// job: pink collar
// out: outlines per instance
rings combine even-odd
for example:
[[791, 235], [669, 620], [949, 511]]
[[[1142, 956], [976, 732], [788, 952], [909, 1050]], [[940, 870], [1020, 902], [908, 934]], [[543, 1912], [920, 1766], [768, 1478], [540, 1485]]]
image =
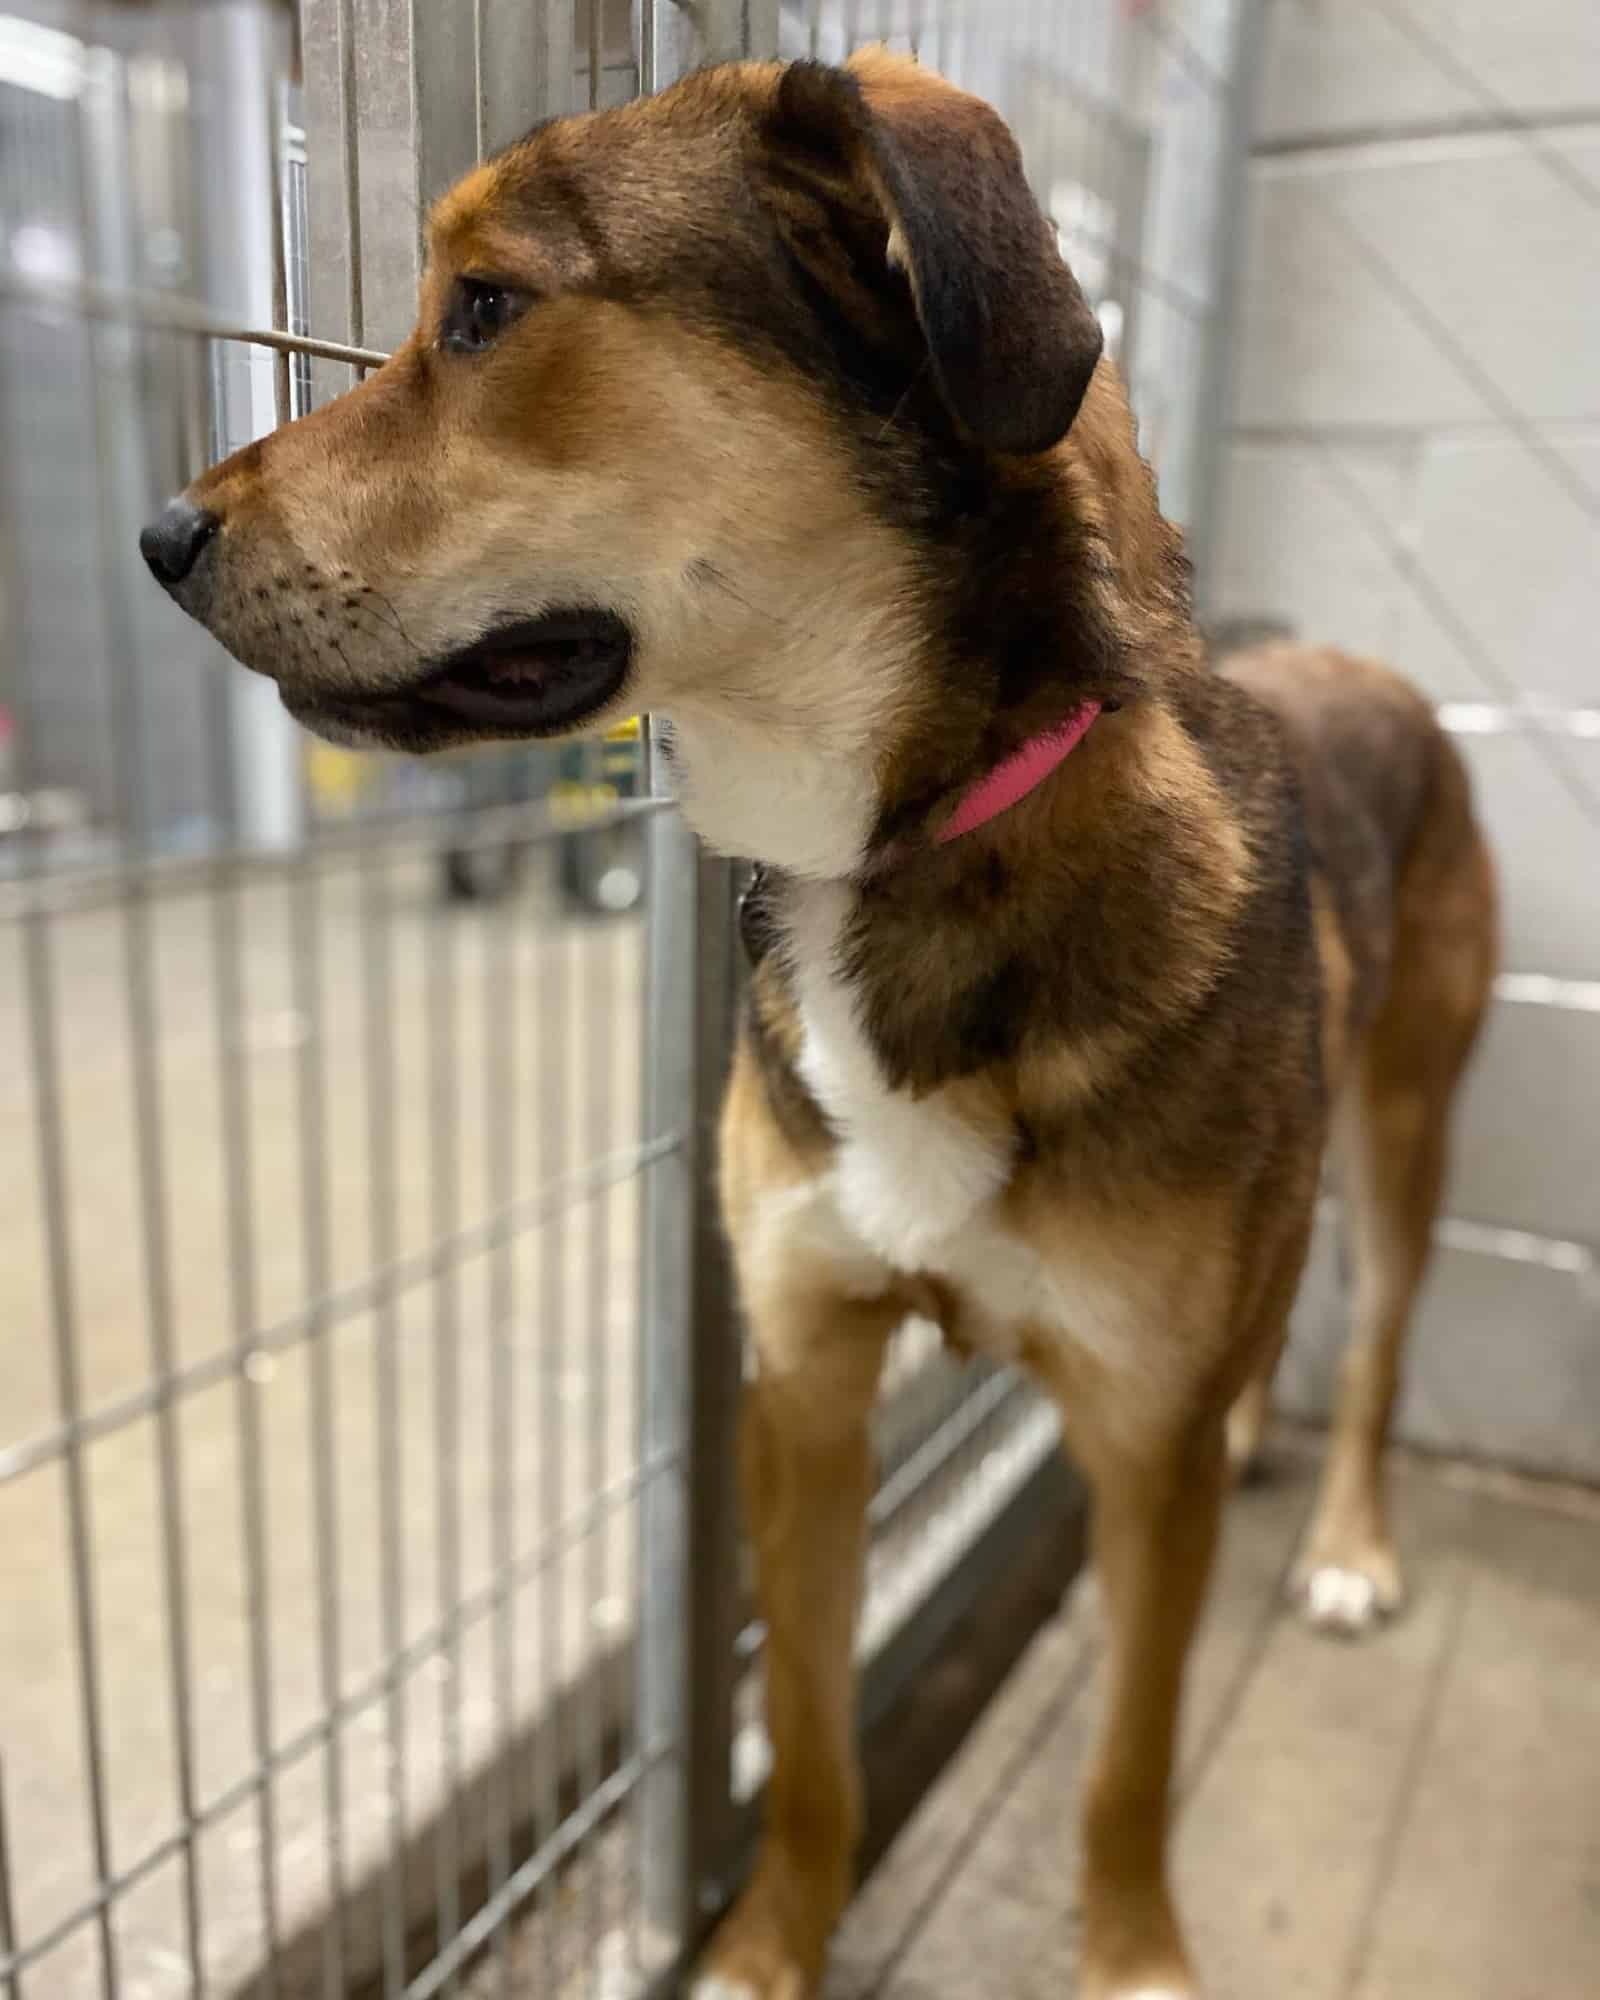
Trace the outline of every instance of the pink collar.
[[1043, 782], [1080, 742], [1102, 709], [1102, 702], [1094, 698], [1085, 702], [1061, 724], [1032, 738], [985, 775], [963, 795], [951, 817], [936, 836], [936, 844], [945, 844], [973, 831], [1007, 811]]

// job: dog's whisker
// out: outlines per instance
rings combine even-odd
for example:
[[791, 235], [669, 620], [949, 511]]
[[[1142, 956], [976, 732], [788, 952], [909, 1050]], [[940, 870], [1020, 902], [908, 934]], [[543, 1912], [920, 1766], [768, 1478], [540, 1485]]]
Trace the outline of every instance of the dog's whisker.
[[694, 573], [714, 585], [735, 602], [753, 615], [767, 619], [776, 626], [794, 631], [807, 638], [814, 639], [818, 636], [815, 630], [790, 616], [757, 604], [739, 591], [716, 565], [706, 561], [699, 561], [694, 566]]
[[926, 358], [918, 367], [904, 391], [881, 428], [874, 436], [872, 441], [874, 445], [882, 443], [892, 431], [896, 429], [910, 399], [922, 381], [927, 371], [928, 363]]

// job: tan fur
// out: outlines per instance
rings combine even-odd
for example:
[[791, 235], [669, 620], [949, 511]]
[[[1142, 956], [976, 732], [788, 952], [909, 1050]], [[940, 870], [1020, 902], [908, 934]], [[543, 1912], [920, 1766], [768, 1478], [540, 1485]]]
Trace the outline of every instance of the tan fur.
[[[1052, 1397], [1093, 1494], [1110, 1645], [1108, 1709], [1085, 1805], [1082, 1975], [1086, 2000], [1195, 1993], [1166, 1874], [1167, 1810], [1184, 1657], [1205, 1591], [1226, 1467], [1257, 1442], [1311, 1223], [1325, 1134], [1336, 1106], [1358, 1269], [1356, 1337], [1302, 1578], [1313, 1610], [1390, 1609], [1400, 1586], [1378, 1475], [1402, 1338], [1439, 1196], [1449, 1106], [1494, 970], [1494, 887], [1459, 763], [1416, 695], [1381, 666], [1277, 646], [1211, 669], [1190, 617], [1178, 535], [1160, 516], [1121, 385], [991, 110], [881, 51], [850, 67], [730, 65], [620, 110], [550, 125], [468, 176], [435, 210], [417, 333], [364, 387], [212, 470], [189, 496], [218, 518], [202, 571], [173, 592], [315, 727], [369, 741], [439, 661], [469, 655], [488, 627], [575, 606], [614, 612], [630, 632], [629, 680], [590, 721], [639, 705], [672, 717], [687, 814], [709, 840], [763, 860], [774, 877], [722, 1123], [721, 1198], [754, 1350], [741, 1456], [764, 1615], [773, 1777], [756, 1877], [705, 1961], [724, 1993], [811, 2000], [850, 1880], [860, 1816], [850, 1663], [871, 1480], [869, 1416], [889, 1335], [910, 1311], [935, 1318], [955, 1345], [1020, 1359]], [[1106, 706], [1066, 766], [992, 825], [944, 848], [936, 836], [976, 777], [1088, 698]], [[489, 277], [523, 307], [483, 353], [455, 351], [443, 333], [464, 280]]]

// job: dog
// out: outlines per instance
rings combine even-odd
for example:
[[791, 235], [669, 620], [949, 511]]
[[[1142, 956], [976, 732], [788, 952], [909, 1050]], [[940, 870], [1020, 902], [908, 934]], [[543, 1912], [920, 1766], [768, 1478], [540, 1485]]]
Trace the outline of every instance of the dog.
[[637, 707], [666, 716], [682, 807], [707, 842], [762, 866], [745, 925], [755, 961], [721, 1122], [721, 1200], [755, 1360], [743, 1421], [744, 1488], [764, 1618], [772, 1771], [763, 1844], [747, 1891], [710, 1943], [692, 1990], [713, 2000], [806, 2000], [849, 1891], [861, 1808], [853, 1748], [851, 1657], [871, 1474], [869, 1418], [888, 1340], [910, 1312], [934, 1318], [956, 1346], [1021, 1364], [1053, 1399], [1089, 1489], [1108, 1634], [1106, 1716], [1083, 1807], [1081, 1991], [1090, 2000], [1186, 2000], [1198, 1991], [1169, 1890], [1166, 1822], [1183, 1665], [1205, 1590], [1229, 1465], [1253, 1451], [1305, 1254], [1329, 1135], [1343, 1178], [1355, 1266], [1353, 1342], [1297, 1589], [1315, 1622], [1363, 1630], [1401, 1599], [1379, 1459], [1444, 1171], [1450, 1108], [1496, 965], [1495, 884], [1461, 762], [1419, 696], [1382, 666], [1280, 643], [1212, 665], [1194, 627], [1181, 537], [1162, 517], [1100, 329], [1027, 186], [1015, 141], [989, 106], [881, 49], [849, 62], [717, 66], [625, 107], [548, 123], [469, 174], [434, 207], [417, 330], [362, 386], [208, 470], [145, 531], [141, 546], [160, 583], [324, 737], [414, 751], [599, 728]]

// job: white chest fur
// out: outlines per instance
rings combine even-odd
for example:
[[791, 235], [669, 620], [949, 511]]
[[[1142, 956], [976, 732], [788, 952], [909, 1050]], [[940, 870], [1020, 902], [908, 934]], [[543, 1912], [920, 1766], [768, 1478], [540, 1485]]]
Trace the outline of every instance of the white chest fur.
[[833, 1210], [829, 1220], [840, 1253], [857, 1271], [863, 1250], [892, 1272], [936, 1274], [958, 1286], [973, 1313], [995, 1329], [996, 1345], [1008, 1345], [1022, 1326], [1059, 1323], [1064, 1305], [1050, 1271], [1032, 1247], [1004, 1227], [994, 1211], [1014, 1166], [1010, 1137], [980, 1130], [937, 1096], [919, 1098], [889, 1087], [857, 1017], [851, 992], [838, 972], [837, 942], [845, 909], [842, 891], [821, 887], [804, 891], [794, 936], [799, 1001], [804, 1035], [799, 1065], [802, 1076], [835, 1127], [840, 1140], [828, 1185], [813, 1192], [813, 1222], [817, 1205]]

